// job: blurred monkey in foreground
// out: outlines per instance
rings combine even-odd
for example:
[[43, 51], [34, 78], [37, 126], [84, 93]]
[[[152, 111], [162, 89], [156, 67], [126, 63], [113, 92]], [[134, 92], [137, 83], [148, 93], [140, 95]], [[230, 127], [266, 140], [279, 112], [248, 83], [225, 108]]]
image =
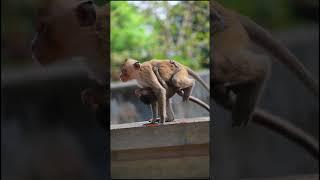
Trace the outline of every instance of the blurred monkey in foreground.
[[83, 102], [89, 106], [94, 111], [98, 110], [98, 108], [105, 107], [107, 96], [105, 88], [108, 77], [107, 59], [109, 55], [107, 51], [109, 47], [107, 40], [107, 29], [109, 25], [107, 21], [109, 14], [109, 3], [101, 7], [96, 6], [92, 0], [45, 0], [40, 2], [40, 7], [36, 19], [36, 31], [31, 46], [33, 59], [42, 65], [47, 65], [62, 61], [70, 61], [75, 57], [82, 57], [81, 62], [85, 63], [90, 77], [98, 83], [98, 87], [94, 88], [88, 88], [82, 91], [81, 95]]
[[213, 98], [220, 104], [225, 107], [229, 106], [229, 100], [231, 96], [236, 100], [231, 108], [232, 112], [233, 126], [245, 125], [250, 120], [263, 91], [265, 82], [269, 76], [271, 65], [271, 58], [266, 54], [257, 53], [255, 49], [257, 45], [265, 49], [278, 60], [288, 67], [304, 84], [308, 88], [318, 97], [319, 91], [318, 82], [314, 80], [311, 74], [295, 56], [285, 47], [278, 41], [273, 38], [268, 32], [248, 18], [240, 15], [233, 11], [225, 8], [215, 1], [212, 1], [212, 5], [210, 8], [213, 26], [213, 39], [214, 43], [213, 54], [213, 73], [211, 74], [214, 85], [214, 90]]

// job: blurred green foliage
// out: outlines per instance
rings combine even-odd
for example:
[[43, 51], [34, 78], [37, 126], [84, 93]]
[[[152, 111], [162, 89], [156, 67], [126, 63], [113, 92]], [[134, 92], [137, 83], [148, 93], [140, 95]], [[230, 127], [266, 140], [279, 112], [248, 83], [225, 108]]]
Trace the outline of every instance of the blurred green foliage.
[[[209, 11], [205, 10], [209, 7], [208, 1], [193, 1], [183, 2], [173, 5], [169, 5], [168, 2], [143, 2], [143, 7], [150, 3], [150, 7], [142, 10], [134, 5], [133, 1], [129, 3], [124, 1], [115, 2], [111, 2], [111, 11], [112, 68], [116, 69], [123, 58], [129, 56], [144, 61], [153, 58], [173, 58], [195, 69], [203, 68], [208, 66], [208, 27], [209, 26], [207, 18]], [[1, 64], [17, 66], [32, 63], [30, 48], [30, 43], [34, 34], [36, 12], [39, 4], [47, 0], [28, 0], [24, 1], [14, 0], [3, 0], [1, 4]], [[297, 11], [304, 6], [318, 6], [318, 1], [314, 0], [261, 0], [257, 1], [251, 0], [219, 0], [220, 3], [241, 13], [249, 16], [257, 22], [270, 30], [279, 30], [279, 28], [285, 28], [294, 26], [306, 22]], [[189, 11], [191, 16], [193, 28], [188, 27], [182, 28], [182, 21]], [[166, 8], [168, 12], [168, 19], [165, 21], [159, 17], [158, 9]], [[94, 0], [100, 6], [105, 4], [106, 0]], [[179, 32], [183, 29], [183, 33]]]
[[294, 10], [292, 7], [293, 3], [293, 0], [261, 0], [257, 1], [247, 0], [242, 1], [228, 0], [220, 0], [219, 2], [223, 5], [232, 9], [240, 13], [248, 16], [260, 24], [269, 29], [275, 29], [287, 27], [297, 22], [299, 20], [295, 17]]
[[149, 1], [135, 3], [120, 1], [113, 1], [111, 4], [111, 67], [113, 73], [118, 73], [120, 64], [128, 57], [143, 61], [154, 59], [173, 59], [194, 69], [206, 68], [209, 64], [209, 5], [209, 1], [183, 1], [173, 4], [167, 1]]

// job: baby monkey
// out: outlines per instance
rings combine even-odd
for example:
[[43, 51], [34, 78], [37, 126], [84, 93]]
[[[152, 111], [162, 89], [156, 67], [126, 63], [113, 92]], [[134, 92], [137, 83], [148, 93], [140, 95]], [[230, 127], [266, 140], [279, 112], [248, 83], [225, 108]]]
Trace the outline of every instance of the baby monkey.
[[[132, 59], [127, 59], [122, 66], [121, 69], [120, 79], [124, 82], [135, 79], [140, 87], [145, 88], [150, 88], [155, 95], [157, 100], [157, 105], [152, 106], [153, 114], [157, 114], [157, 109], [160, 116], [161, 123], [164, 123], [166, 121], [173, 121], [173, 114], [171, 115], [172, 110], [170, 100], [171, 99], [166, 97], [172, 97], [177, 91], [177, 89], [182, 90], [184, 94], [183, 95], [184, 101], [188, 100], [194, 87], [195, 81], [194, 79], [198, 80], [200, 84], [201, 84], [209, 91], [208, 85], [194, 72], [189, 68], [178, 63], [174, 63], [170, 60], [152, 60], [145, 62], [141, 64], [136, 60]], [[170, 88], [166, 89], [159, 81], [157, 77], [155, 72], [159, 73], [159, 77], [167, 84], [168, 84]], [[189, 75], [195, 79], [188, 78]], [[155, 71], [154, 67], [159, 68]], [[170, 90], [171, 86], [174, 89]], [[168, 110], [168, 116], [166, 115]]]

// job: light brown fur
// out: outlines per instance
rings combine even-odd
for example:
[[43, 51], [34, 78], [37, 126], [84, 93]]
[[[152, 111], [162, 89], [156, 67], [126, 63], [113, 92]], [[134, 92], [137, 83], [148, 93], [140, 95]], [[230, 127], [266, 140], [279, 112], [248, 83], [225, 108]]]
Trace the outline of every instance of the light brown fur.
[[[168, 121], [172, 121], [175, 119], [170, 99], [173, 95], [177, 93], [179, 95], [184, 99], [186, 98], [186, 94], [179, 88], [173, 87], [172, 85], [168, 85], [162, 78], [159, 72], [159, 67], [154, 67], [153, 70], [157, 78], [161, 85], [165, 88], [167, 92], [166, 97], [168, 102], [167, 103], [167, 111]], [[153, 115], [153, 117], [151, 123], [154, 123], [157, 119], [158, 121], [157, 116], [158, 116], [156, 106], [157, 108], [157, 98], [151, 88], [140, 88], [135, 91], [135, 94], [139, 97], [142, 102], [146, 104], [150, 104]], [[205, 103], [199, 99], [194, 97], [190, 95], [188, 98], [191, 101], [197, 104], [210, 112], [210, 108], [208, 104]], [[173, 61], [169, 63], [175, 64], [176, 70], [174, 71], [178, 72], [180, 71], [180, 67], [176, 64], [177, 63]]]
[[[167, 117], [167, 112], [171, 113], [172, 111], [170, 100], [167, 96], [168, 91], [159, 81], [153, 68], [156, 67], [156, 72], [160, 75], [162, 80], [173, 88], [177, 88], [184, 91], [184, 100], [186, 101], [190, 97], [195, 81], [195, 80], [188, 77], [190, 75], [194, 76], [196, 74], [188, 68], [182, 65], [175, 62], [173, 63], [169, 60], [152, 60], [145, 62], [141, 64], [137, 61], [133, 59], [127, 59], [121, 67], [120, 79], [124, 82], [135, 79], [140, 87], [145, 88], [150, 87], [155, 94], [158, 104], [158, 109], [160, 116], [161, 122], [164, 123], [166, 119], [172, 120], [172, 116]], [[196, 75], [197, 79], [202, 79], [197, 76]], [[176, 71], [178, 65], [179, 70]], [[151, 108], [154, 109], [155, 105]], [[155, 111], [152, 113], [155, 114]]]

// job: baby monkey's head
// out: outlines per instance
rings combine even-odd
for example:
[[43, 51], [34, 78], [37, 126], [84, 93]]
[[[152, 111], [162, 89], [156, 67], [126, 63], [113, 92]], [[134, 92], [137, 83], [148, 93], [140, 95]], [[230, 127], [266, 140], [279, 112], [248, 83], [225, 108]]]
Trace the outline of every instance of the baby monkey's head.
[[128, 58], [125, 61], [122, 65], [120, 69], [120, 79], [123, 83], [124, 82], [131, 80], [136, 78], [135, 77], [137, 73], [140, 69], [140, 63], [136, 60]]

